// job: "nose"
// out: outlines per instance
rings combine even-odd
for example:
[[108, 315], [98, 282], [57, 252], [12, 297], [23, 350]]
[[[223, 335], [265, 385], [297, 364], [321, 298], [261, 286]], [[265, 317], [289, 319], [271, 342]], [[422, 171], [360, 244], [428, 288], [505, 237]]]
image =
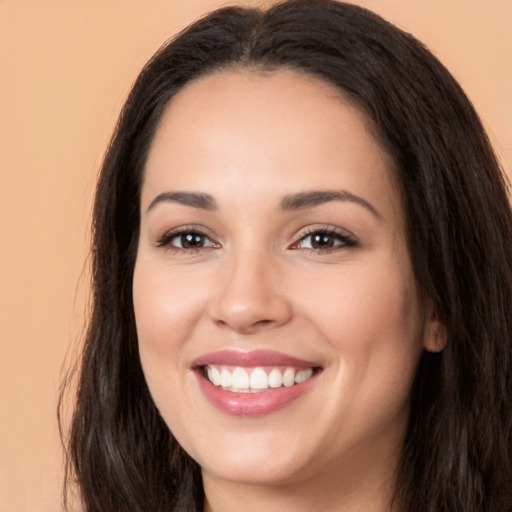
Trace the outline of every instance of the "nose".
[[258, 253], [247, 251], [226, 263], [226, 270], [219, 278], [220, 284], [219, 291], [210, 307], [210, 317], [218, 326], [225, 327], [242, 334], [252, 334], [286, 324], [290, 320], [292, 313], [292, 308], [287, 296], [282, 274], [279, 270], [277, 263], [270, 258]]

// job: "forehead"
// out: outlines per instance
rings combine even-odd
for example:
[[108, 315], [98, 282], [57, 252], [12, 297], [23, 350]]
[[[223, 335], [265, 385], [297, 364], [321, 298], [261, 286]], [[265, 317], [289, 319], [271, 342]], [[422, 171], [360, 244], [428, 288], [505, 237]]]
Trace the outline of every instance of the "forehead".
[[226, 193], [226, 183], [234, 189], [247, 187], [248, 179], [252, 190], [266, 189], [289, 193], [312, 188], [355, 187], [358, 193], [365, 192], [389, 195], [395, 195], [392, 159], [373, 135], [367, 120], [358, 108], [347, 101], [338, 89], [317, 78], [288, 70], [265, 72], [238, 69], [216, 73], [188, 84], [171, 100], [160, 122], [151, 146], [146, 165], [142, 202], [151, 200], [146, 196], [163, 192], [158, 187], [187, 190], [200, 188], [214, 194]]
[[[371, 130], [371, 124], [355, 105], [351, 104], [339, 89], [314, 76], [290, 70], [265, 71], [238, 68], [212, 74], [189, 83], [172, 98], [159, 123], [152, 145], [153, 150], [176, 140], [176, 144], [190, 140], [190, 134], [201, 135], [201, 146], [224, 142], [223, 136], [229, 136], [233, 150], [250, 136], [255, 140], [268, 141], [268, 148], [274, 143], [296, 142], [299, 138], [304, 144], [308, 137], [313, 141], [322, 125], [332, 130], [334, 124], [340, 130], [345, 132], [352, 131], [364, 136], [364, 142], [375, 143]], [[331, 134], [330, 138], [323, 134], [324, 148], [335, 146], [339, 132]], [[283, 130], [284, 123], [287, 129]]]

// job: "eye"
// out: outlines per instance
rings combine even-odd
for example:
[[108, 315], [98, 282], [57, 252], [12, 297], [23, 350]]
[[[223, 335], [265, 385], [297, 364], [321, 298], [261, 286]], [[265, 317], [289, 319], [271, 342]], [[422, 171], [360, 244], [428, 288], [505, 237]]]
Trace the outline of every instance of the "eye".
[[327, 229], [318, 229], [318, 228], [302, 236], [298, 242], [292, 246], [292, 249], [301, 249], [312, 250], [318, 252], [331, 252], [344, 247], [353, 247], [357, 245], [355, 239], [350, 235], [338, 231], [331, 228]]
[[197, 250], [207, 248], [215, 248], [220, 246], [205, 234], [201, 232], [193, 230], [181, 230], [167, 233], [158, 241], [157, 246], [160, 247], [165, 247], [178, 250]]

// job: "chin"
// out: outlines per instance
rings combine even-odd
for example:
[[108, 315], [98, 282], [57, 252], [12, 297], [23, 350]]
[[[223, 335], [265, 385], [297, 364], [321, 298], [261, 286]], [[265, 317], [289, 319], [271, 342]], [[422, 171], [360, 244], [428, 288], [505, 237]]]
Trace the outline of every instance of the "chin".
[[202, 461], [201, 465], [203, 473], [208, 473], [218, 479], [233, 483], [245, 485], [250, 485], [273, 486], [284, 485], [297, 479], [302, 472], [303, 468], [301, 462], [296, 460], [277, 460], [277, 456], [267, 455], [263, 457], [261, 455], [252, 452], [241, 454], [236, 457], [220, 457], [213, 460]]

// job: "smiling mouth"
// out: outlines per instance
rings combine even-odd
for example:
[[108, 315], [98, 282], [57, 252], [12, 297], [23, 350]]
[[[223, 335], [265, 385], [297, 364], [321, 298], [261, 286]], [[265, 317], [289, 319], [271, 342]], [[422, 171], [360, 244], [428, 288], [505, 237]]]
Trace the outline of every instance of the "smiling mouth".
[[198, 380], [199, 388], [210, 403], [221, 412], [240, 417], [257, 417], [279, 411], [310, 392], [323, 368], [316, 362], [302, 360], [285, 354], [263, 350], [250, 351], [225, 350], [204, 355], [197, 359], [190, 366]]
[[306, 368], [287, 366], [265, 366], [249, 367], [218, 365], [211, 365], [202, 366], [203, 377], [207, 379], [213, 385], [221, 388], [226, 391], [236, 393], [260, 393], [278, 389], [283, 387], [289, 388], [306, 381], [312, 377], [314, 373], [319, 371], [319, 368], [306, 367]]

